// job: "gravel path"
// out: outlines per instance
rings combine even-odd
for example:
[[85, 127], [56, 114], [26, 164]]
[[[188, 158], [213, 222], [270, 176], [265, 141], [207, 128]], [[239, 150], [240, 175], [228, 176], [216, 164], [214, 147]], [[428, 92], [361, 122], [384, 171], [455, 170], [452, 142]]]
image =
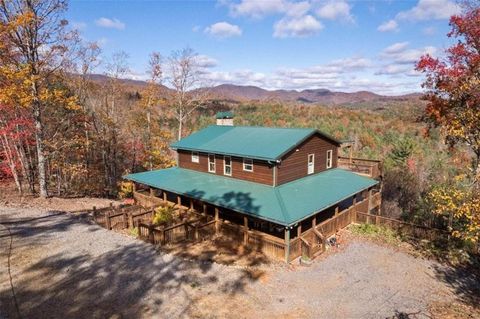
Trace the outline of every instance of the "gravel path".
[[448, 302], [453, 301], [457, 281], [444, 280], [449, 269], [438, 264], [366, 242], [354, 242], [343, 251], [316, 262], [309, 268], [288, 267], [277, 269], [249, 270], [208, 263], [191, 262], [157, 251], [150, 245], [126, 236], [103, 229], [77, 216], [34, 209], [0, 207], [0, 311], [0, 318], [18, 318], [10, 282], [8, 266], [10, 237], [13, 241], [10, 262], [11, 277], [18, 306], [22, 318], [214, 318], [384, 318], [407, 313], [416, 313], [418, 318], [427, 317], [429, 303], [436, 301]]

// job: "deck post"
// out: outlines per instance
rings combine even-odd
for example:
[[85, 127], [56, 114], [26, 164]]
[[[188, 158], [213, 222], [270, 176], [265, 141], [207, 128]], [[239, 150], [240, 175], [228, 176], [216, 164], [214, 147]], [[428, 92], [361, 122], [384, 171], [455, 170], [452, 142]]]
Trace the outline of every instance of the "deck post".
[[285, 262], [288, 263], [289, 263], [290, 247], [290, 230], [287, 226], [285, 229], [284, 235], [285, 243]]
[[163, 198], [164, 201], [167, 202], [167, 195], [166, 191], [162, 190]]
[[335, 216], [338, 216], [339, 211], [339, 207], [337, 206], [336, 205], [335, 212]]
[[193, 210], [193, 201], [190, 197], [189, 201], [190, 205], [190, 210]]
[[123, 228], [126, 229], [128, 228], [128, 218], [127, 214], [122, 207], [123, 215]]
[[150, 197], [154, 197], [155, 196], [154, 192], [155, 193], [154, 189], [151, 187], [150, 186], [149, 191]]
[[93, 206], [93, 211], [92, 213], [94, 221], [97, 222], [97, 213], [96, 206]]
[[181, 196], [179, 195], [177, 195], [177, 202], [178, 206], [181, 206]]
[[300, 222], [297, 227], [297, 237], [300, 237], [302, 232], [302, 227]]
[[105, 214], [105, 218], [106, 226], [107, 230], [111, 230], [111, 223], [110, 216], [111, 212], [110, 211], [106, 211]]
[[134, 224], [133, 220], [134, 222], [133, 216], [133, 212], [129, 212], [128, 217], [128, 225], [130, 229], [133, 229], [134, 228]]
[[[218, 234], [219, 230], [219, 225], [220, 227], [219, 220], [219, 210], [216, 206], [215, 209], [215, 233]], [[204, 213], [206, 210], [206, 206], [204, 203]]]
[[155, 242], [154, 238], [153, 225], [149, 224], [148, 227], [148, 238], [150, 243], [154, 244]]
[[245, 215], [244, 217], [244, 245], [247, 245], [248, 243], [248, 219]]
[[371, 188], [368, 192], [368, 204], [367, 213], [370, 214], [372, 207], [372, 191]]
[[316, 226], [316, 216], [317, 215], [313, 216], [312, 221], [312, 228], [315, 228]]
[[134, 204], [137, 204], [137, 201], [135, 197], [137, 196], [135, 196], [136, 190], [136, 183], [134, 182], [132, 182], [132, 195], [134, 200]]

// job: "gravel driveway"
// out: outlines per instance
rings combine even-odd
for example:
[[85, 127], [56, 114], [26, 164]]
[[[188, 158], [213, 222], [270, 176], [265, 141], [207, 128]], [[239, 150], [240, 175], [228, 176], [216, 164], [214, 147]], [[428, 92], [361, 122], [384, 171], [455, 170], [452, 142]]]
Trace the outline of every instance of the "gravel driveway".
[[[428, 305], [434, 301], [449, 302], [454, 300], [455, 292], [478, 278], [453, 278], [452, 270], [434, 262], [421, 259], [367, 242], [353, 242], [341, 252], [315, 262], [310, 268], [284, 267], [273, 269], [243, 269], [209, 263], [191, 262], [157, 251], [150, 245], [126, 236], [103, 229], [80, 217], [37, 209], [0, 207], [0, 318], [17, 318], [19, 312], [22, 318], [205, 318], [385, 318], [414, 312], [419, 319], [428, 315]], [[9, 256], [11, 239], [12, 248]]]

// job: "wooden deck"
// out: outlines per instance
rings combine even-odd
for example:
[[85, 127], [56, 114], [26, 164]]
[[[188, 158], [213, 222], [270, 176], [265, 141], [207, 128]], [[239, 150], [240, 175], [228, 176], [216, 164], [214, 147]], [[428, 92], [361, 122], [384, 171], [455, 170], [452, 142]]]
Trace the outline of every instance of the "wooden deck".
[[195, 211], [194, 206], [194, 201], [189, 200], [187, 204], [182, 202], [182, 197], [178, 195], [176, 203], [166, 200], [167, 196], [164, 192], [163, 198], [154, 197], [152, 192], [146, 192], [134, 191], [134, 198], [137, 203], [149, 208], [159, 205], [174, 205], [179, 209], [185, 210], [205, 217], [202, 223], [195, 223], [187, 221], [166, 227], [162, 226], [153, 226], [147, 222], [142, 222], [137, 225], [140, 238], [151, 243], [161, 245], [186, 240], [196, 241], [205, 239], [219, 233], [232, 239], [232, 245], [243, 245], [251, 249], [257, 250], [274, 259], [290, 262], [295, 259], [302, 256], [313, 258], [325, 250], [327, 239], [343, 228], [356, 221], [356, 212], [367, 213], [380, 205], [380, 193], [371, 190], [366, 198], [358, 202], [354, 201], [351, 206], [341, 211], [336, 210], [334, 215], [316, 225], [316, 218], [312, 219], [312, 227], [302, 233], [301, 227], [296, 227], [296, 238], [290, 238], [290, 229], [284, 231], [284, 238], [277, 237], [248, 227], [249, 217], [243, 216], [244, 224], [237, 224], [227, 220], [218, 218], [222, 209], [218, 207], [214, 208], [215, 213], [214, 217], [206, 215], [207, 204], [203, 204], [203, 212]]
[[373, 160], [356, 158], [344, 157], [338, 156], [338, 167], [345, 169], [350, 170], [361, 175], [370, 177], [376, 179], [380, 179], [382, 176], [382, 162], [378, 160]]

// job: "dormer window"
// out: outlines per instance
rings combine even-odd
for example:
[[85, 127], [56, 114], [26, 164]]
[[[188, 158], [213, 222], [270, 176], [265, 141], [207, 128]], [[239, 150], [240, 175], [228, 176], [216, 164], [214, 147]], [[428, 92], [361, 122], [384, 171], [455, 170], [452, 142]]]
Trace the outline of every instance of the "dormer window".
[[253, 160], [248, 158], [244, 158], [243, 161], [243, 170], [249, 172], [253, 172]]
[[332, 150], [328, 150], [327, 152], [326, 161], [326, 168], [328, 169], [332, 167], [332, 162], [333, 152]]
[[191, 155], [191, 161], [194, 163], [199, 163], [199, 153], [197, 152], [192, 152]]

